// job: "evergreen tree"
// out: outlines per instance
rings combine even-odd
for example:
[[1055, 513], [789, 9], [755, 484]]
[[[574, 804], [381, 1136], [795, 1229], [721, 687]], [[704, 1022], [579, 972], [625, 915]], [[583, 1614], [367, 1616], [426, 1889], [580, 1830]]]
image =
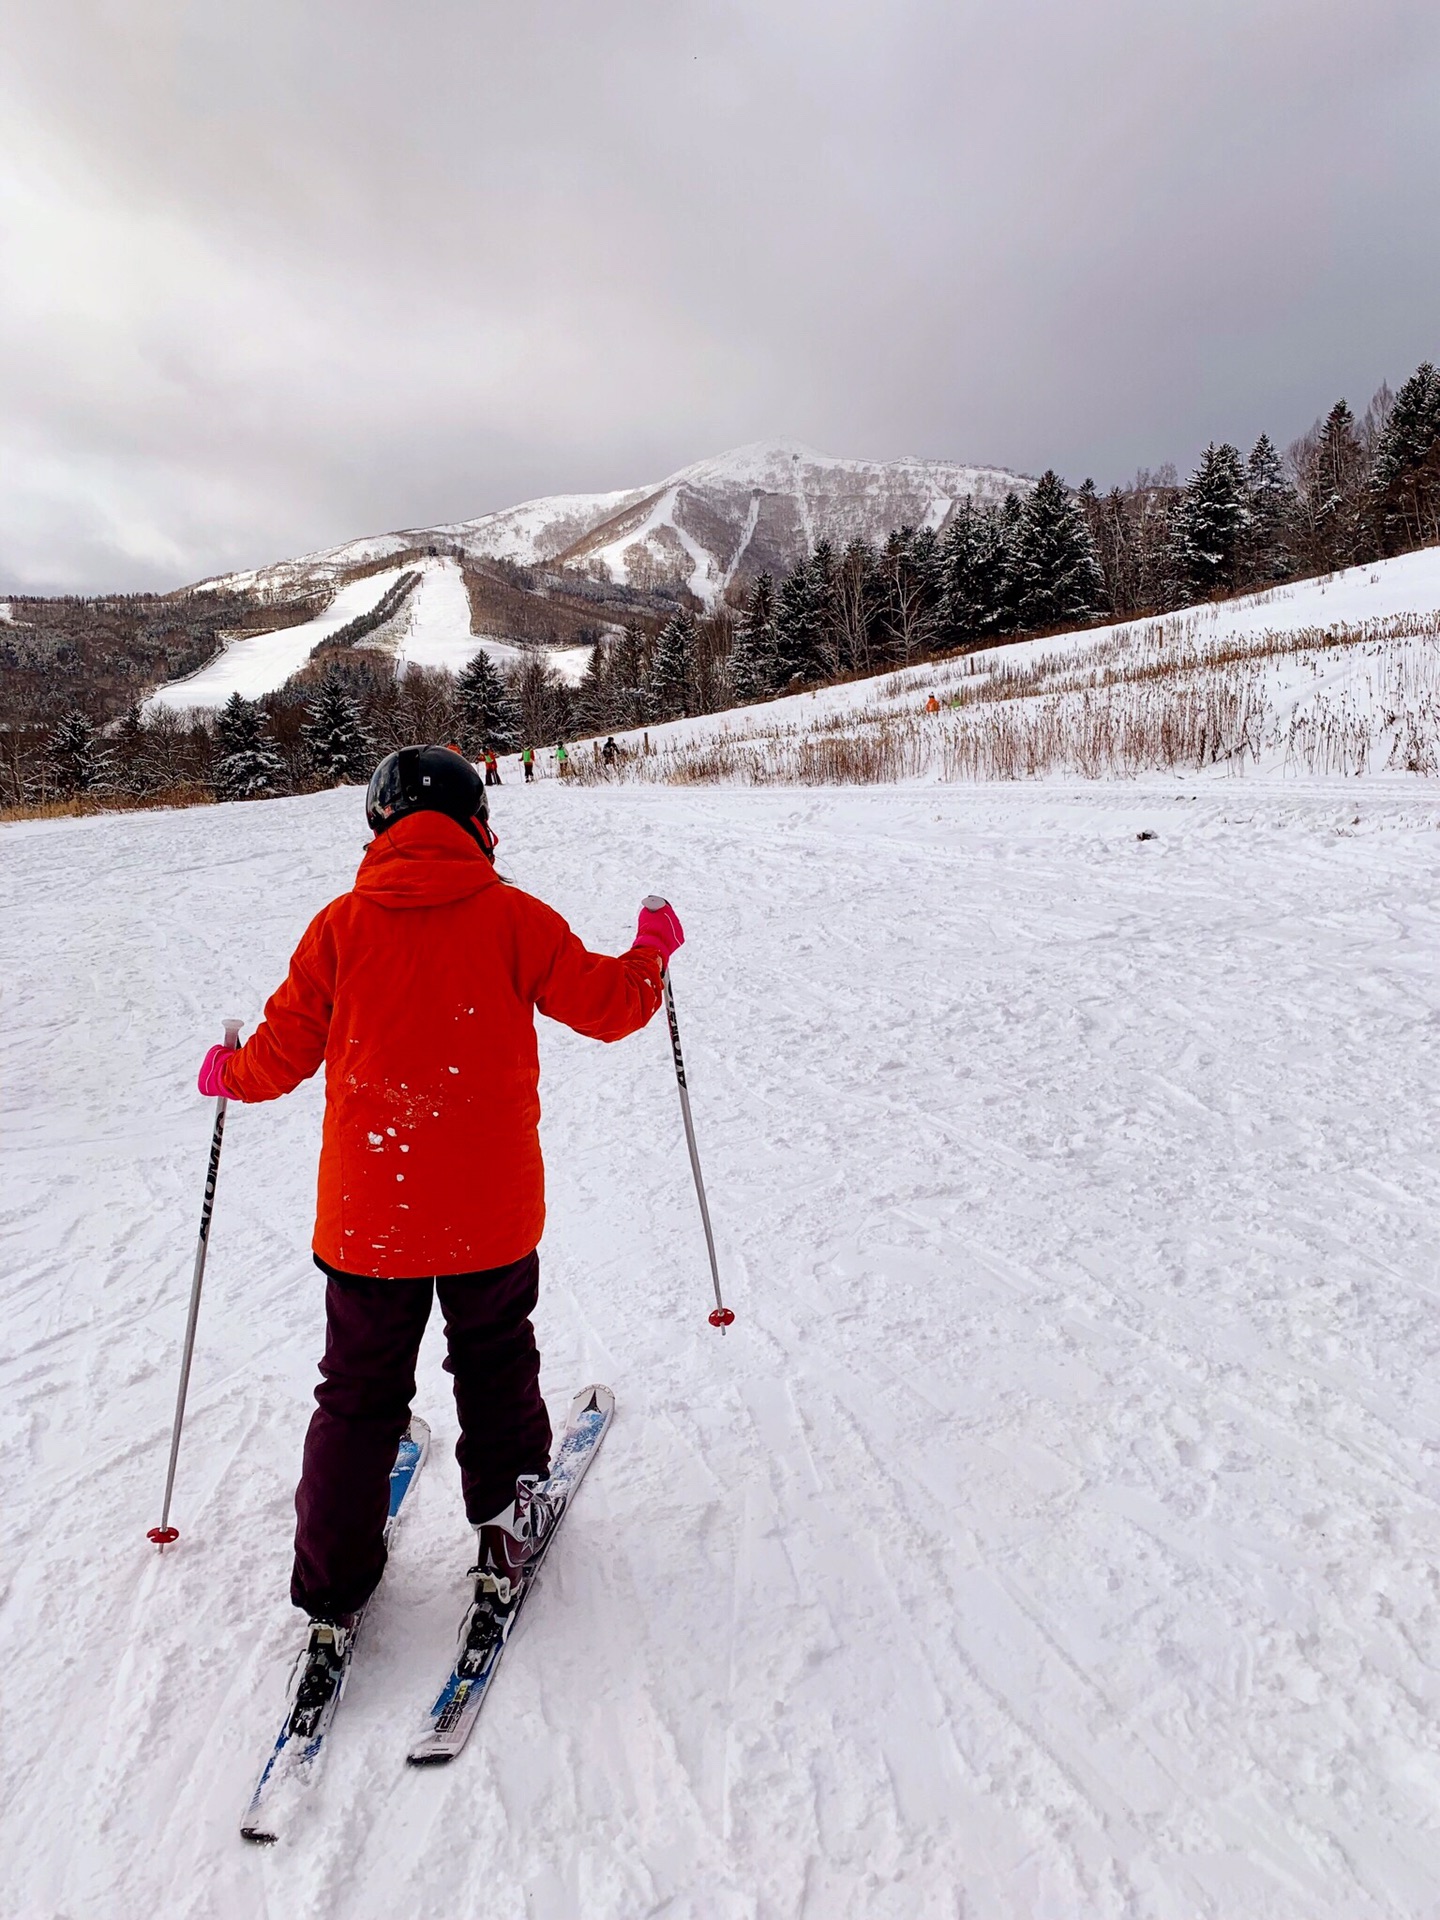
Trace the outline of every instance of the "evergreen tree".
[[264, 797], [280, 790], [284, 783], [282, 762], [265, 730], [265, 716], [259, 703], [246, 700], [236, 691], [217, 715], [215, 723], [216, 753], [213, 782], [218, 797], [223, 800], [241, 800]]
[[774, 691], [778, 683], [778, 664], [775, 625], [775, 601], [772, 575], [766, 572], [759, 575], [741, 612], [729, 658], [729, 686], [734, 702], [744, 705], [757, 701]]
[[1440, 372], [1428, 361], [1401, 385], [1378, 437], [1370, 480], [1372, 510], [1383, 551], [1393, 554], [1421, 544], [1440, 540]]
[[1044, 474], [1021, 508], [1018, 544], [1018, 621], [1025, 628], [1053, 627], [1084, 620], [1104, 607], [1104, 585], [1093, 538], [1081, 510], [1053, 469]]
[[824, 635], [823, 630], [824, 586], [809, 559], [798, 562], [780, 587], [775, 614], [775, 684], [781, 689], [821, 677]]
[[619, 725], [642, 728], [654, 718], [648, 691], [647, 644], [642, 630], [632, 622], [626, 626], [618, 640], [613, 643], [610, 661], [610, 674]]
[[371, 752], [359, 704], [341, 674], [332, 667], [324, 676], [313, 698], [307, 704], [308, 717], [301, 731], [312, 764], [333, 786], [357, 782], [368, 775]]
[[138, 797], [155, 791], [160, 784], [151, 735], [141, 718], [138, 708], [132, 706], [122, 718], [113, 735], [114, 777], [119, 788], [127, 794]]
[[832, 678], [842, 670], [845, 645], [841, 609], [839, 576], [840, 562], [830, 541], [822, 538], [816, 545], [810, 561], [814, 599], [814, 615], [817, 633], [817, 654], [822, 674]]
[[1260, 585], [1289, 578], [1295, 570], [1294, 544], [1297, 527], [1298, 502], [1279, 455], [1268, 435], [1261, 433], [1246, 462], [1245, 485], [1246, 526], [1241, 544], [1241, 585]]
[[48, 775], [55, 788], [63, 795], [106, 791], [110, 783], [113, 756], [87, 715], [77, 707], [64, 715], [52, 731], [47, 742], [45, 758]]
[[648, 689], [656, 719], [665, 720], [682, 717], [691, 711], [695, 687], [696, 628], [694, 619], [688, 609], [681, 609], [670, 618], [659, 635], [651, 664]]
[[997, 545], [996, 563], [997, 610], [994, 630], [999, 636], [1015, 632], [1021, 623], [1020, 611], [1024, 590], [1024, 560], [1027, 524], [1026, 499], [1017, 491], [1005, 496], [994, 516]]
[[1202, 598], [1228, 591], [1235, 585], [1247, 523], [1247, 476], [1238, 451], [1228, 443], [1211, 444], [1182, 493], [1172, 516], [1172, 542], [1176, 575], [1187, 595]]
[[489, 655], [482, 649], [473, 656], [457, 677], [454, 698], [462, 738], [461, 743], [470, 754], [477, 755], [489, 748], [497, 753], [510, 753], [518, 746], [519, 714], [516, 704]]
[[1002, 631], [1007, 607], [1007, 545], [1002, 521], [994, 506], [983, 507], [970, 498], [959, 504], [942, 538], [939, 558], [940, 628], [945, 644], [961, 645]]
[[585, 671], [576, 690], [573, 729], [578, 736], [594, 736], [607, 731], [616, 724], [623, 724], [613, 717], [613, 701], [604, 642], [598, 640], [592, 644]]
[[1304, 504], [1306, 509], [1311, 564], [1328, 571], [1346, 567], [1362, 557], [1365, 543], [1368, 497], [1365, 454], [1350, 407], [1341, 399], [1305, 446]]

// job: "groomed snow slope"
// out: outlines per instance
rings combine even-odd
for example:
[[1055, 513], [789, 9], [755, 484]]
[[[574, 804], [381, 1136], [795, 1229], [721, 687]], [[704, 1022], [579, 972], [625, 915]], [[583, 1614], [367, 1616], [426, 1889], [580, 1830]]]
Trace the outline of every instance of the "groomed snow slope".
[[2, 829], [5, 1393], [3, 1914], [30, 1920], [398, 1920], [950, 1920], [1411, 1920], [1440, 1912], [1437, 1314], [1440, 793], [1415, 780], [1339, 788], [966, 787], [790, 794], [568, 787], [551, 780], [494, 794], [505, 871], [561, 908], [592, 944], [620, 948], [641, 892], [669, 892], [691, 935], [674, 968], [697, 1122], [737, 1324], [723, 1341], [704, 1324], [708, 1286], [663, 1028], [607, 1050], [541, 1023], [551, 1207], [539, 1325], [551, 1406], [592, 1378], [614, 1386], [621, 1410], [464, 1759], [447, 1773], [406, 1773], [405, 1738], [449, 1651], [467, 1562], [449, 1394], [432, 1328], [417, 1397], [440, 1442], [376, 1603], [308, 1826], [273, 1854], [244, 1849], [236, 1822], [281, 1702], [298, 1629], [286, 1602], [290, 1499], [321, 1339], [322, 1287], [306, 1256], [321, 1090], [230, 1116], [176, 1510], [181, 1546], [160, 1560], [143, 1539], [159, 1504], [210, 1112], [192, 1091], [196, 1059], [231, 1010], [253, 1019], [311, 913], [350, 881], [363, 836], [358, 794]]
[[[178, 711], [218, 709], [235, 691], [252, 700], [278, 689], [307, 662], [314, 649], [355, 618], [371, 611], [405, 571], [420, 572], [420, 579], [392, 620], [359, 642], [360, 646], [390, 652], [400, 664], [444, 669], [457, 674], [478, 651], [485, 651], [500, 664], [513, 663], [523, 657], [519, 647], [471, 633], [471, 608], [461, 569], [453, 560], [435, 558], [410, 569], [398, 568], [368, 576], [341, 589], [321, 616], [304, 624], [271, 634], [228, 640], [221, 654], [196, 674], [158, 689], [149, 703]], [[586, 649], [560, 649], [548, 656], [555, 670], [574, 682], [582, 676], [589, 655]]]
[[197, 673], [159, 688], [146, 705], [182, 711], [219, 708], [236, 692], [252, 700], [277, 689], [305, 665], [314, 648], [350, 622], [371, 611], [404, 571], [398, 568], [364, 577], [340, 589], [317, 619], [271, 633], [228, 640], [220, 654]]
[[[459, 565], [451, 559], [435, 559], [421, 563], [421, 580], [398, 621], [392, 650], [401, 665], [444, 669], [457, 675], [477, 652], [484, 651], [499, 665], [513, 665], [525, 658], [523, 649], [501, 640], [472, 633], [470, 600]], [[587, 647], [548, 649], [545, 659], [554, 672], [574, 684], [582, 677], [591, 652]]]

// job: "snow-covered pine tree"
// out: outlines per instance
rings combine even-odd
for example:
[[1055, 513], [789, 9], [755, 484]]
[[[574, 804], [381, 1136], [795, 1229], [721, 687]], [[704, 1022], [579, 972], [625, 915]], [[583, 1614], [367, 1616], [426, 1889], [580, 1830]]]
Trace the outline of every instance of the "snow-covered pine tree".
[[1006, 541], [1000, 517], [993, 506], [980, 507], [972, 498], [960, 502], [942, 538], [939, 552], [940, 628], [945, 645], [961, 645], [1002, 631], [1007, 599]]
[[228, 801], [254, 799], [278, 793], [285, 783], [282, 760], [266, 733], [264, 712], [258, 702], [251, 702], [235, 691], [215, 718], [216, 752], [213, 783], [218, 798]]
[[775, 617], [775, 682], [778, 689], [820, 678], [823, 664], [823, 587], [809, 558], [798, 562], [782, 584], [777, 598]]
[[657, 719], [664, 720], [682, 717], [689, 712], [694, 690], [696, 635], [695, 620], [688, 610], [682, 608], [667, 621], [657, 640], [651, 663], [648, 690], [652, 707]]
[[82, 710], [75, 708], [64, 714], [53, 730], [46, 745], [45, 766], [50, 786], [64, 796], [106, 791], [110, 784], [113, 756], [92, 722]]
[[1307, 526], [1310, 565], [1326, 570], [1342, 569], [1362, 557], [1366, 543], [1369, 501], [1367, 463], [1352, 411], [1345, 400], [1337, 402], [1315, 433], [1302, 443], [1303, 474], [1301, 491]]
[[845, 641], [841, 612], [839, 579], [840, 561], [831, 542], [823, 537], [815, 546], [810, 563], [815, 601], [818, 656], [822, 675], [834, 678], [844, 667]]
[[1267, 434], [1260, 434], [1246, 461], [1245, 494], [1247, 523], [1241, 546], [1241, 585], [1257, 586], [1291, 577], [1296, 569], [1295, 545], [1298, 525], [1298, 499], [1280, 456]]
[[347, 686], [344, 676], [332, 667], [325, 675], [307, 706], [308, 718], [300, 730], [313, 766], [333, 785], [356, 783], [368, 776], [371, 751], [358, 701]]
[[469, 753], [478, 754], [488, 748], [498, 753], [512, 753], [519, 744], [520, 717], [517, 704], [488, 654], [483, 649], [475, 654], [458, 675], [455, 687], [455, 704], [464, 746]]
[[778, 664], [776, 647], [774, 582], [769, 572], [761, 572], [740, 612], [728, 663], [729, 690], [735, 703], [743, 705], [762, 699], [774, 690], [778, 682]]
[[618, 723], [628, 727], [643, 727], [654, 717], [648, 695], [647, 644], [645, 635], [637, 625], [629, 623], [611, 647], [610, 673]]
[[1247, 475], [1239, 451], [1228, 443], [1211, 443], [1182, 493], [1172, 514], [1171, 537], [1176, 577], [1189, 597], [1203, 598], [1231, 590], [1236, 582], [1248, 520]]
[[1083, 514], [1058, 474], [1048, 469], [1022, 505], [1018, 530], [1017, 617], [1022, 628], [1055, 627], [1089, 618], [1103, 609], [1105, 603], [1103, 578], [1091, 533]]
[[1010, 492], [992, 512], [997, 541], [996, 555], [997, 611], [994, 631], [1001, 636], [1015, 632], [1020, 625], [1020, 608], [1023, 590], [1023, 561], [1027, 527], [1025, 498], [1018, 492]]
[[1372, 514], [1383, 550], [1391, 554], [1440, 540], [1440, 372], [1428, 361], [1406, 380], [1396, 394], [1375, 451], [1370, 480]]
[[578, 736], [595, 736], [623, 723], [614, 713], [614, 701], [610, 678], [608, 653], [604, 642], [598, 640], [592, 644], [585, 671], [576, 690], [573, 727]]

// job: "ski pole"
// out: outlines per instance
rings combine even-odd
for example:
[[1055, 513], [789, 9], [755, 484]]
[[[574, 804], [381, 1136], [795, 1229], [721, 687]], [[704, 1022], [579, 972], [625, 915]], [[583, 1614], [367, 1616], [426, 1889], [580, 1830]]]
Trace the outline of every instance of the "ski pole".
[[[668, 963], [662, 972], [662, 983], [685, 1134], [707, 1246], [716, 1304], [708, 1316], [710, 1324], [723, 1332], [735, 1319], [734, 1312], [723, 1302], [714, 1238], [697, 1147]], [[642, 904], [647, 910], [660, 911], [669, 904], [662, 896], [647, 896]]]
[[[168, 1524], [194, 1345], [223, 1138], [227, 1099], [223, 1093], [218, 1096], [196, 1250], [161, 1520], [146, 1536], [161, 1550], [179, 1537], [177, 1529]], [[224, 1023], [226, 1047], [232, 1049], [237, 1045], [242, 1021], [228, 1018]]]

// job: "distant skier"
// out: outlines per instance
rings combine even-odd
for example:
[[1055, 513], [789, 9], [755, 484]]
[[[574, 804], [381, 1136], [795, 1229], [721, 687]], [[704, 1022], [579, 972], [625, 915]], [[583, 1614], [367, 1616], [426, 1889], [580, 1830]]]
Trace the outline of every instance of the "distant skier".
[[493, 748], [486, 748], [484, 753], [485, 783], [486, 787], [496, 787], [502, 784], [498, 766], [497, 756]]
[[601, 750], [601, 757], [607, 768], [614, 768], [620, 757], [620, 750], [613, 736], [608, 736]]
[[557, 775], [561, 778], [567, 777], [569, 772], [569, 751], [563, 742], [558, 742], [555, 748], [554, 753]]
[[938, 699], [933, 692], [927, 699], [925, 706], [925, 711], [930, 714], [938, 714], [941, 709]]
[[212, 1047], [199, 1071], [200, 1092], [254, 1103], [286, 1094], [325, 1065], [326, 1100], [313, 1253], [326, 1278], [327, 1340], [299, 1485], [291, 1598], [312, 1620], [299, 1686], [334, 1687], [359, 1613], [383, 1572], [389, 1473], [409, 1420], [418, 1346], [438, 1290], [461, 1431], [457, 1452], [467, 1515], [477, 1529], [476, 1592], [505, 1591], [541, 1545], [553, 1516], [543, 1497], [551, 1440], [530, 1316], [536, 1304], [544, 1208], [535, 1009], [593, 1038], [614, 1042], [646, 1025], [662, 1002], [662, 967], [684, 938], [674, 910], [642, 908], [633, 946], [618, 958], [589, 953], [555, 911], [497, 876], [485, 789], [475, 768], [455, 749], [425, 745], [386, 755], [370, 780], [365, 809], [373, 832], [352, 890], [325, 906], [308, 927], [258, 1029], [239, 1050]]
[[532, 783], [534, 776], [534, 755], [533, 748], [527, 746], [523, 749], [521, 757], [525, 784]]

